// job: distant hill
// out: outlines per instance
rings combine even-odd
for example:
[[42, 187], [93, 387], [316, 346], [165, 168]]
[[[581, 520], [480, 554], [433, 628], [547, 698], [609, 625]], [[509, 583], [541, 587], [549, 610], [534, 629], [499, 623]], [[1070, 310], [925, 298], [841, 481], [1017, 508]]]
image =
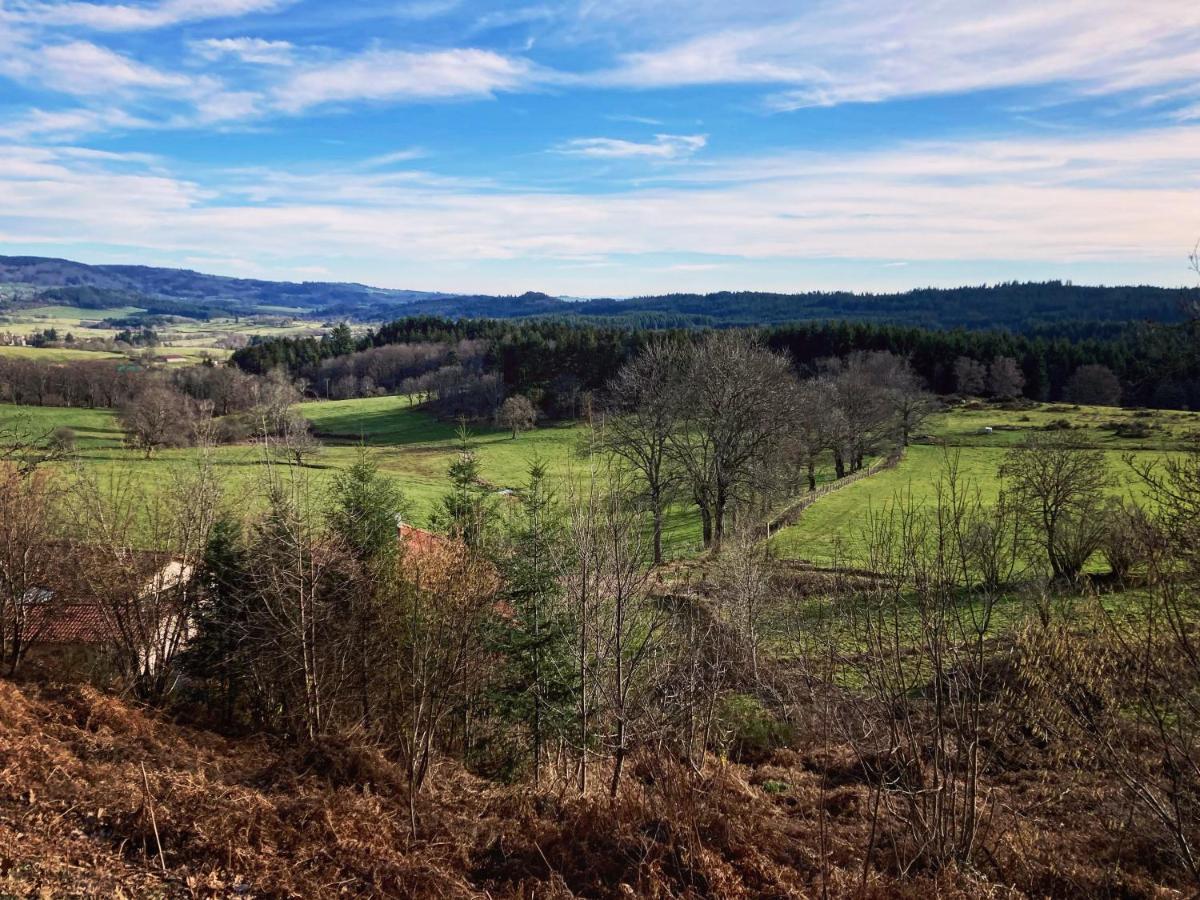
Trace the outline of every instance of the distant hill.
[[284, 282], [211, 275], [188, 270], [130, 265], [89, 265], [63, 259], [0, 256], [0, 284], [22, 284], [34, 289], [31, 301], [53, 300], [56, 304], [98, 308], [109, 305], [155, 306], [154, 300], [165, 300], [195, 308], [206, 307], [220, 313], [248, 314], [289, 309], [316, 316], [328, 308], [343, 316], [353, 316], [379, 307], [395, 310], [419, 300], [437, 301], [448, 294], [376, 288], [361, 284], [317, 282]]
[[468, 295], [378, 288], [354, 283], [322, 282], [281, 282], [210, 275], [187, 270], [127, 265], [94, 266], [61, 259], [0, 256], [0, 285], [24, 285], [20, 298], [7, 303], [27, 306], [45, 303], [92, 308], [139, 306], [154, 314], [207, 318], [214, 315], [267, 313], [289, 311], [312, 318], [383, 321], [411, 314], [461, 318], [517, 318], [552, 316], [637, 325], [672, 327], [771, 324], [808, 320], [848, 320], [942, 328], [1004, 328], [1019, 332], [1050, 331], [1067, 324], [1084, 328], [1134, 321], [1177, 322], [1188, 305], [1200, 303], [1200, 290], [1134, 286], [1081, 286], [1059, 281], [970, 286], [947, 289], [925, 288], [893, 293], [858, 293], [843, 291], [813, 291], [801, 293], [735, 292], [660, 295], [621, 300], [562, 298], [532, 291], [518, 296]]

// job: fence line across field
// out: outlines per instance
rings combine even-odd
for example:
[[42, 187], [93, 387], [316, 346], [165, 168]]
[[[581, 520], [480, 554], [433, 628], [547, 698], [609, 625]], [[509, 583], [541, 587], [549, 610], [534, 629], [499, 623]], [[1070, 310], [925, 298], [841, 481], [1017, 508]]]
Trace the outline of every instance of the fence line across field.
[[861, 480], [897, 466], [903, 457], [903, 453], [895, 453], [859, 471], [827, 483], [805, 494], [778, 516], [759, 527], [758, 539], [767, 539], [781, 528], [795, 524], [801, 514], [816, 501], [826, 496]]

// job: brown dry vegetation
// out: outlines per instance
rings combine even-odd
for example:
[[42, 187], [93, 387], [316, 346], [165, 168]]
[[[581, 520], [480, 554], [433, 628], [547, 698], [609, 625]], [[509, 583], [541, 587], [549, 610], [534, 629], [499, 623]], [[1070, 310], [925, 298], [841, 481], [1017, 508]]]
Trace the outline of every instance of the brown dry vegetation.
[[[1056, 754], [1014, 741], [1003, 771], [986, 777], [995, 812], [989, 863], [975, 871], [950, 865], [935, 873], [899, 871], [904, 850], [880, 836], [879, 851], [864, 875], [863, 856], [870, 841], [869, 790], [852, 750], [803, 738], [756, 766], [709, 759], [702, 773], [658, 759], [638, 758], [617, 799], [553, 788], [507, 787], [480, 780], [447, 761], [418, 806], [423, 832], [411, 840], [403, 771], [375, 751], [337, 742], [301, 752], [255, 739], [235, 740], [179, 725], [89, 687], [0, 682], [0, 896], [515, 897], [1086, 896], [1181, 896], [1169, 887], [1171, 862], [1159, 841], [1136, 839], [1123, 827], [1130, 812], [1109, 780], [1085, 767], [1065, 768]], [[161, 872], [154, 824], [167, 868]], [[885, 819], [880, 835], [898, 834]]]

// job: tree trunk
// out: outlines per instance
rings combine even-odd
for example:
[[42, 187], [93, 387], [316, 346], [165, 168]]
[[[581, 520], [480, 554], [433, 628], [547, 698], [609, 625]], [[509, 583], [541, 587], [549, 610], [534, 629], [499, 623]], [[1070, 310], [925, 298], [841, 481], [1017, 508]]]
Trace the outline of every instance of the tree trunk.
[[622, 773], [624, 760], [626, 755], [625, 740], [625, 725], [624, 716], [620, 715], [617, 720], [616, 743], [613, 772], [610, 787], [610, 797], [616, 798]]
[[725, 521], [728, 503], [728, 498], [725, 488], [718, 486], [713, 513], [713, 537], [712, 542], [714, 551], [719, 554], [725, 530]]
[[662, 565], [662, 546], [663, 514], [661, 493], [657, 488], [652, 490], [651, 498], [653, 521], [653, 561], [655, 566]]

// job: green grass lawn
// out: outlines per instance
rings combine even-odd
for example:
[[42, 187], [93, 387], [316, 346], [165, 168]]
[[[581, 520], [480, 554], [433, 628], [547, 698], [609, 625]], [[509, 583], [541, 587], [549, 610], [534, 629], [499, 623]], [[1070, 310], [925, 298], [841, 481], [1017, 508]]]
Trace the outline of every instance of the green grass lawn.
[[[1074, 410], [1052, 404], [1027, 412], [1011, 412], [1000, 410], [956, 410], [934, 417], [926, 430], [933, 442], [913, 445], [897, 468], [861, 480], [815, 502], [795, 525], [785, 528], [772, 539], [772, 549], [781, 556], [829, 566], [835, 562], [862, 563], [865, 557], [865, 531], [870, 513], [882, 513], [899, 500], [928, 505], [935, 503], [939, 480], [952, 461], [956, 459], [961, 483], [971, 484], [987, 503], [994, 500], [1000, 488], [998, 473], [1007, 449], [1051, 421], [1066, 418], [1075, 426], [1070, 433], [1088, 445], [1102, 450], [1114, 483], [1114, 494], [1140, 498], [1143, 486], [1124, 459], [1131, 453], [1137, 459], [1155, 459], [1181, 447], [1193, 427], [1200, 425], [1200, 415], [1156, 410], [1152, 420], [1158, 424], [1155, 440], [1117, 438], [1103, 423], [1136, 417], [1134, 411], [1093, 407]], [[981, 431], [986, 424], [994, 429], [990, 435]]]
[[[343, 452], [361, 443], [375, 450], [382, 469], [395, 475], [414, 504], [418, 519], [424, 521], [446, 489], [446, 470], [458, 453], [457, 427], [411, 407], [405, 398], [386, 397], [339, 401], [324, 401], [301, 404], [300, 409], [328, 446], [326, 454]], [[479, 457], [482, 477], [498, 489], [518, 488], [526, 482], [531, 461], [540, 458], [564, 495], [570, 478], [584, 478], [588, 465], [584, 448], [585, 427], [571, 424], [538, 428], [513, 439], [510, 431], [482, 427], [472, 431], [471, 443]], [[692, 555], [702, 548], [698, 515], [689, 507], [681, 505], [669, 509], [664, 529], [664, 549], [672, 556]]]
[[[1164, 410], [1137, 410], [1109, 407], [1081, 407], [1063, 404], [1041, 404], [1030, 410], [1007, 410], [980, 404], [961, 407], [932, 417], [924, 429], [927, 435], [950, 445], [965, 447], [1003, 447], [1018, 443], [1031, 432], [1043, 430], [1053, 423], [1066, 420], [1073, 426], [1070, 431], [1073, 437], [1096, 448], [1121, 450], [1177, 448], [1186, 440], [1200, 438], [1200, 413]], [[1118, 423], [1127, 425], [1142, 424], [1150, 430], [1146, 438], [1119, 438], [1111, 426]], [[989, 435], [984, 429], [993, 428]]]
[[[1120, 416], [1134, 417], [1133, 411], [1085, 409], [1065, 413], [1053, 406], [1024, 413], [998, 410], [956, 410], [936, 417], [925, 430], [939, 443], [916, 443], [897, 468], [863, 480], [823, 498], [803, 513], [799, 522], [774, 535], [771, 546], [780, 556], [827, 564], [836, 560], [861, 561], [864, 529], [869, 512], [884, 510], [901, 495], [926, 504], [933, 501], [938, 478], [951, 454], [957, 454], [960, 476], [977, 485], [985, 500], [993, 499], [998, 489], [997, 472], [1005, 451], [1023, 432], [1004, 430], [982, 435], [983, 423], [1031, 429], [1065, 416], [1081, 427], [1074, 433], [1105, 450], [1105, 459], [1123, 491], [1137, 491], [1137, 481], [1122, 458], [1128, 451], [1150, 458], [1163, 452], [1139, 448], [1141, 442], [1116, 438], [1101, 425]], [[319, 495], [335, 473], [354, 463], [361, 443], [373, 454], [383, 472], [397, 481], [411, 503], [414, 520], [424, 524], [447, 489], [446, 470], [457, 454], [456, 427], [412, 406], [403, 397], [303, 403], [299, 408], [321, 437], [325, 449], [300, 471]], [[30, 431], [45, 433], [61, 425], [76, 430], [81, 465], [108, 478], [124, 472], [142, 484], [166, 486], [172, 473], [195, 463], [196, 450], [165, 450], [148, 460], [122, 446], [122, 436], [113, 411], [0, 406], [0, 427], [21, 418]], [[588, 469], [581, 424], [542, 427], [513, 439], [508, 431], [478, 428], [471, 439], [480, 460], [482, 477], [499, 491], [524, 485], [532, 458], [541, 458], [564, 496], [571, 480], [582, 478]], [[210, 458], [222, 475], [230, 503], [243, 504], [255, 497], [269, 467], [263, 449], [254, 445], [216, 447]], [[669, 510], [664, 544], [672, 557], [697, 553], [700, 543], [699, 515], [687, 504]], [[1191, 413], [1156, 412], [1153, 417], [1162, 430], [1164, 446], [1177, 447], [1200, 419]]]
[[57, 362], [71, 360], [94, 360], [123, 358], [123, 354], [105, 351], [96, 351], [59, 348], [42, 348], [23, 346], [0, 346], [0, 355], [49, 362]]
[[12, 428], [34, 436], [46, 435], [58, 427], [70, 427], [76, 434], [76, 443], [80, 451], [102, 451], [121, 446], [123, 435], [112, 410], [0, 405], [0, 428]]
[[[323, 437], [324, 449], [297, 473], [311, 481], [314, 497], [325, 491], [334, 475], [357, 461], [361, 444], [369, 450], [384, 474], [396, 480], [411, 505], [414, 521], [425, 525], [448, 486], [447, 469], [458, 453], [456, 427], [408, 405], [406, 399], [392, 397], [305, 403], [299, 408]], [[103, 479], [126, 477], [136, 483], [166, 490], [174, 474], [194, 466], [199, 452], [191, 449], [160, 450], [150, 459], [124, 447], [114, 411], [102, 410], [0, 406], [0, 427], [17, 424], [31, 433], [42, 434], [62, 425], [77, 431], [77, 463]], [[527, 481], [529, 465], [536, 456], [544, 461], [564, 500], [569, 478], [583, 478], [587, 463], [579, 449], [584, 428], [574, 425], [543, 427], [513, 439], [508, 431], [482, 429], [470, 438], [480, 460], [482, 477], [497, 489], [518, 488]], [[258, 445], [215, 447], [209, 457], [221, 476], [229, 504], [244, 509], [261, 497], [270, 459]], [[689, 507], [681, 505], [668, 511], [664, 542], [670, 556], [688, 556], [700, 550], [699, 516]]]

